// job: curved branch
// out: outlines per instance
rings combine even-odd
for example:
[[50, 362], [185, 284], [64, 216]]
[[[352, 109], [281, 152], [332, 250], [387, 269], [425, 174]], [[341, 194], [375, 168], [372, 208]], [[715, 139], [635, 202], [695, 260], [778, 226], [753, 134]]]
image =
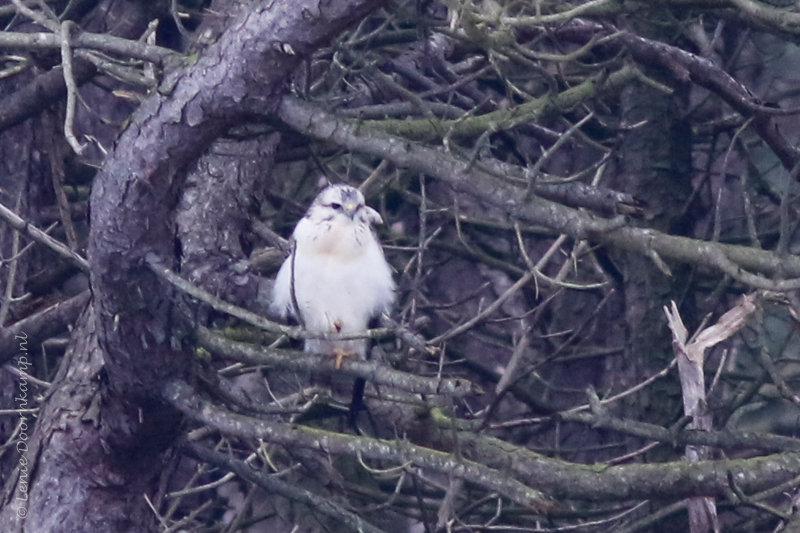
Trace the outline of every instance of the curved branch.
[[607, 34], [614, 32], [616, 38], [611, 45], [618, 43], [623, 45], [638, 63], [665, 70], [679, 83], [692, 82], [714, 93], [744, 117], [754, 117], [753, 126], [760, 136], [780, 160], [785, 169], [791, 171], [800, 159], [800, 153], [785, 137], [774, 119], [775, 115], [798, 112], [796, 110], [786, 111], [779, 108], [765, 106], [742, 84], [721, 68], [707, 59], [679, 48], [625, 31], [617, 32], [614, 28], [586, 20], [574, 19], [557, 30], [557, 35], [564, 39], [584, 44], [596, 37], [598, 33]]
[[159, 90], [145, 100], [131, 119], [131, 125], [124, 131], [95, 180], [91, 200], [92, 207], [89, 252], [100, 342], [107, 354], [107, 369], [114, 388], [133, 395], [155, 393], [160, 381], [189, 373], [190, 353], [180, 349], [181, 339], [189, 334], [174, 314], [171, 290], [143, 264], [149, 252], [163, 258], [175, 258], [173, 212], [185, 179], [185, 168], [208, 148], [209, 144], [230, 126], [245, 121], [254, 111], [265, 112], [275, 108], [289, 72], [306, 56], [379, 5], [379, 0], [343, 0], [323, 3], [316, 0], [263, 0], [244, 8], [215, 43], [190, 68], [169, 75]]

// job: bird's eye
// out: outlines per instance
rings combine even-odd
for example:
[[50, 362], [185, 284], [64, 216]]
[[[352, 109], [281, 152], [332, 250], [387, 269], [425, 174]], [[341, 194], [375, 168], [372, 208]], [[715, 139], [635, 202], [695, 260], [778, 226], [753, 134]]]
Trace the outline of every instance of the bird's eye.
[[342, 205], [338, 203], [330, 203], [332, 204], [329, 206], [338, 211], [341, 211], [342, 209]]

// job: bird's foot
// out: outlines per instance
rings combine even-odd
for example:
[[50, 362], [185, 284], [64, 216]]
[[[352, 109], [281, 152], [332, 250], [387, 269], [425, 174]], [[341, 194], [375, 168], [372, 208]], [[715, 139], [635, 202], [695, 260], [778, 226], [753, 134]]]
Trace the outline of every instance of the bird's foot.
[[355, 356], [356, 354], [355, 352], [351, 351], [336, 349], [333, 354], [335, 358], [335, 367], [337, 370], [341, 368], [344, 358]]

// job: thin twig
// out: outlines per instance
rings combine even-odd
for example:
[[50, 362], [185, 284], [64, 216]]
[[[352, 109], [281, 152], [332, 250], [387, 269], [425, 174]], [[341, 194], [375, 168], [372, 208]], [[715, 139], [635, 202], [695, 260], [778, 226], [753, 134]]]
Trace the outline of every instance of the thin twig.
[[[16, 278], [18, 268], [19, 258], [20, 237], [18, 232], [15, 232], [12, 238], [12, 246], [11, 255], [16, 258], [9, 263], [8, 270], [8, 276], [6, 280], [5, 289], [2, 301], [0, 304], [0, 324], [5, 324], [13, 302], [13, 294], [18, 282]], [[22, 194], [20, 191], [17, 201], [17, 209], [21, 204]]]
[[70, 261], [85, 272], [89, 272], [89, 265], [86, 259], [60, 242], [51, 237], [41, 230], [30, 224], [4, 205], [0, 203], [0, 218], [16, 230], [24, 234], [49, 248], [56, 253]]
[[71, 250], [79, 251], [79, 247], [77, 233], [73, 224], [70, 206], [64, 188], [65, 175], [64, 168], [64, 162], [60, 140], [55, 132], [54, 116], [49, 111], [45, 111], [42, 115], [42, 122], [46, 132], [54, 132], [50, 136], [50, 149], [47, 150], [51, 169], [51, 176], [57, 202], [60, 218], [64, 228], [67, 244]]
[[519, 279], [492, 303], [471, 319], [458, 326], [431, 340], [428, 344], [437, 344], [449, 339], [466, 331], [485, 319], [493, 313], [514, 294], [521, 288], [531, 281], [536, 275], [530, 271], [526, 271], [524, 275]]
[[35, 22], [47, 28], [55, 33], [59, 33], [59, 24], [54, 20], [50, 19], [43, 13], [35, 11], [28, 7], [20, 0], [11, 0], [18, 12], [34, 21]]
[[539, 157], [534, 166], [530, 172], [526, 193], [526, 198], [529, 198], [535, 191], [536, 182], [540, 171], [544, 165], [552, 156], [556, 152], [587, 122], [594, 117], [594, 113], [592, 111], [576, 123], [569, 127], [563, 134], [559, 135], [558, 140]]
[[64, 133], [67, 141], [72, 148], [78, 155], [82, 154], [87, 145], [81, 143], [75, 136], [73, 128], [74, 124], [75, 110], [77, 98], [77, 87], [73, 73], [72, 54], [70, 43], [70, 30], [74, 23], [68, 20], [62, 23], [60, 28], [61, 40], [61, 53], [64, 78], [67, 92], [66, 109], [64, 124]]

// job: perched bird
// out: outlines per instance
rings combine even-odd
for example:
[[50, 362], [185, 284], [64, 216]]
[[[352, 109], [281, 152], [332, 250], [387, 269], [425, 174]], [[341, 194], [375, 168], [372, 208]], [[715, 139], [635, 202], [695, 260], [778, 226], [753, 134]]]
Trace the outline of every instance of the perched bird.
[[[379, 241], [373, 231], [372, 224], [383, 223], [380, 213], [365, 204], [365, 198], [359, 190], [346, 185], [338, 184], [329, 186], [319, 193], [305, 215], [297, 224], [293, 233], [292, 251], [280, 268], [274, 284], [272, 310], [282, 316], [292, 315], [310, 333], [361, 333], [367, 330], [369, 322], [384, 312], [388, 312], [394, 300], [394, 283], [391, 269], [386, 261]], [[364, 360], [369, 346], [368, 339], [327, 340], [310, 338], [305, 341], [305, 351], [336, 356], [336, 367], [340, 368], [343, 357], [354, 356]]]

